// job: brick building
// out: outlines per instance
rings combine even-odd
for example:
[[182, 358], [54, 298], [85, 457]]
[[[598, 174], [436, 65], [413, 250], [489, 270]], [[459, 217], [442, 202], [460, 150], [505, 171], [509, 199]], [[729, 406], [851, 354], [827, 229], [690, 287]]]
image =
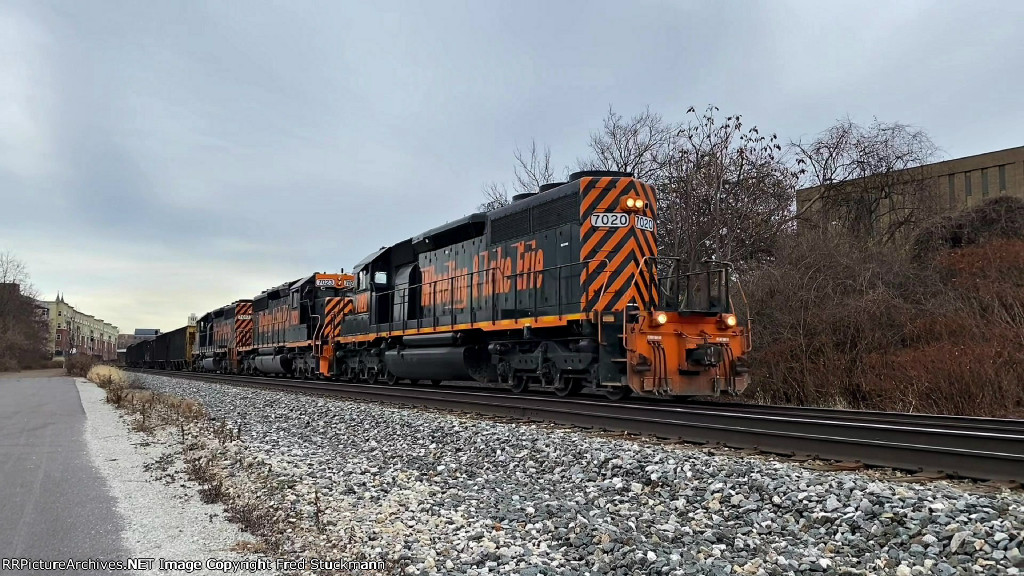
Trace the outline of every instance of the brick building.
[[[929, 200], [929, 208], [940, 211], [957, 211], [974, 206], [991, 197], [1000, 196], [1012, 196], [1024, 198], [1024, 146], [938, 162], [879, 176], [839, 182], [830, 185], [829, 195], [863, 194], [867, 191], [879, 190], [878, 186], [893, 190], [894, 194], [887, 194], [887, 205], [881, 208], [897, 214], [901, 208], [902, 196], [925, 193]], [[805, 220], [811, 221], [818, 212], [817, 206], [813, 204], [824, 191], [820, 186], [797, 190], [797, 211], [807, 213]], [[901, 194], [901, 189], [906, 190], [909, 194]]]

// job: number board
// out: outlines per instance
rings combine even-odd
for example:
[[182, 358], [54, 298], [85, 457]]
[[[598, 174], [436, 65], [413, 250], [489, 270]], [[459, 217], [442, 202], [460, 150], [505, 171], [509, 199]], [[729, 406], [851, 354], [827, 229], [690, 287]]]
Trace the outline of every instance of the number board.
[[655, 224], [653, 219], [649, 217], [640, 215], [635, 215], [635, 227], [642, 230], [653, 232], [655, 227]]
[[618, 228], [627, 227], [630, 222], [629, 215], [624, 213], [593, 213], [590, 218], [592, 226], [596, 227], [613, 228]]

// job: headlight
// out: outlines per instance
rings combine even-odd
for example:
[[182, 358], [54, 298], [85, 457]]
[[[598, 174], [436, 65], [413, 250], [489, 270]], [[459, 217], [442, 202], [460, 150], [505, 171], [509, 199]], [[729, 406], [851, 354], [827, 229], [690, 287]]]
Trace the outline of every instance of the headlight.
[[628, 198], [626, 201], [626, 206], [632, 209], [635, 205], [635, 200], [632, 198]]
[[640, 199], [637, 199], [635, 203], [635, 207], [638, 209], [642, 209], [644, 206], [644, 201]]
[[721, 323], [727, 328], [732, 328], [736, 327], [738, 322], [736, 316], [732, 314], [727, 314], [722, 316]]
[[659, 312], [653, 317], [654, 324], [659, 326], [664, 324], [667, 322], [668, 318], [667, 314], [664, 312]]

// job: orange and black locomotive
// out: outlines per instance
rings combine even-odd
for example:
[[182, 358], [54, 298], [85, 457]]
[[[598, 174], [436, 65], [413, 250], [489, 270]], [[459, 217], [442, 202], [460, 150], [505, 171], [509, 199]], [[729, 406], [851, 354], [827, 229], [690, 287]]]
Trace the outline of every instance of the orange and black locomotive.
[[466, 217], [377, 251], [357, 264], [349, 309], [336, 336], [325, 342], [327, 376], [368, 381], [472, 380], [499, 383], [518, 391], [543, 388], [564, 396], [586, 390], [618, 399], [630, 393], [676, 396], [739, 393], [748, 384], [743, 355], [750, 349], [746, 331], [738, 325], [729, 303], [728, 265], [710, 263], [707, 270], [677, 278], [674, 298], [657, 276], [659, 265], [655, 232], [656, 202], [653, 188], [623, 172], [581, 172], [572, 175], [569, 182], [544, 185], [537, 193], [520, 195], [507, 207]]

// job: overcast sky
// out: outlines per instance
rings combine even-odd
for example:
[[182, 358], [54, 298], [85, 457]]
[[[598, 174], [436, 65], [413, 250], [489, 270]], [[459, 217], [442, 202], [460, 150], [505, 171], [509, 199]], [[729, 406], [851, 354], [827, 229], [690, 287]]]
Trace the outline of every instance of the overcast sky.
[[947, 158], [1024, 145], [1024, 114], [1020, 102], [1024, 73], [1024, 2], [712, 2], [582, 1], [378, 2], [6, 1], [0, 2], [0, 250], [10, 250], [27, 263], [35, 285], [48, 300], [61, 290], [68, 302], [129, 332], [140, 327], [177, 328], [193, 312], [198, 314], [314, 271], [349, 268], [370, 251], [474, 211], [483, 183], [510, 180], [514, 147], [547, 143], [559, 170], [585, 154], [588, 134], [599, 127], [609, 105], [627, 116], [649, 106], [669, 119], [680, 120], [687, 107], [713, 104], [787, 140], [814, 135], [848, 113], [855, 121], [903, 121], [926, 129]]

